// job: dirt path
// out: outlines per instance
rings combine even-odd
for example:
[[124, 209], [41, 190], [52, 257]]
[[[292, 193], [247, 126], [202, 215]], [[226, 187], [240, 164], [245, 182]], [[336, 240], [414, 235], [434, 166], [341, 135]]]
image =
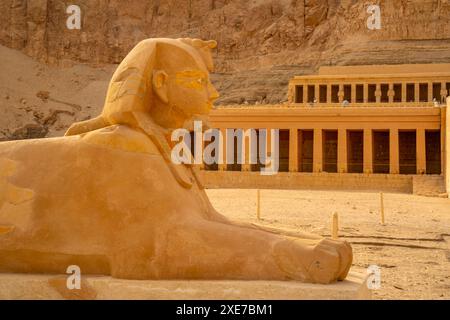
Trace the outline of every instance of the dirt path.
[[[380, 194], [374, 193], [319, 191], [261, 190], [261, 223], [276, 227], [306, 231], [326, 236], [330, 235], [331, 214], [338, 211], [340, 224], [340, 236], [351, 242], [354, 249], [354, 261], [352, 270], [362, 272], [370, 265], [378, 265], [381, 269], [381, 289], [373, 291], [373, 298], [378, 299], [450, 299], [450, 199], [423, 197], [405, 194], [384, 194], [385, 214], [386, 223], [383, 227], [380, 222]], [[256, 190], [217, 189], [206, 191], [216, 209], [227, 216], [236, 220], [256, 222]]]

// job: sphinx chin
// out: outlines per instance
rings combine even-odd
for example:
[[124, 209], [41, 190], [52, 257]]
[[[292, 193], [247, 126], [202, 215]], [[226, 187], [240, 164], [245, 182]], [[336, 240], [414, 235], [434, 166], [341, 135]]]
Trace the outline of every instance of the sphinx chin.
[[207, 130], [211, 128], [208, 115], [194, 115], [188, 120], [184, 121], [182, 128], [187, 130], [189, 131], [193, 131], [197, 128], [195, 128], [195, 123], [201, 123], [203, 130]]

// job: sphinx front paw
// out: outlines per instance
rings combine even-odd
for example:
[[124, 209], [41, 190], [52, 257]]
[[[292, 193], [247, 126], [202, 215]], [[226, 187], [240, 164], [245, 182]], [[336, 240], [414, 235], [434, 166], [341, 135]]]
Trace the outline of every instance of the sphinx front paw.
[[324, 239], [317, 241], [294, 239], [287, 239], [279, 242], [274, 246], [274, 254], [275, 260], [278, 266], [286, 275], [290, 279], [308, 282], [326, 284], [339, 280], [344, 280], [350, 268], [352, 260], [352, 250], [350, 246], [347, 242], [338, 240]]
[[319, 283], [330, 283], [339, 280], [344, 280], [348, 273], [352, 263], [352, 248], [346, 241], [327, 239], [322, 239], [313, 248], [312, 260], [308, 268], [308, 272], [313, 281]]

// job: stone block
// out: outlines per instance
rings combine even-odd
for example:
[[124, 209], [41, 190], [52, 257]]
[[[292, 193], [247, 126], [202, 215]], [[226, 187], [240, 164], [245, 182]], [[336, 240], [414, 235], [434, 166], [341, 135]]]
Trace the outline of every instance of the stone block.
[[345, 281], [335, 283], [327, 285], [303, 283], [295, 281], [252, 281], [204, 280], [200, 281], [192, 280], [169, 280], [165, 281], [143, 280], [124, 280], [101, 276], [82, 276], [81, 289], [68, 290], [66, 284], [68, 275], [0, 274], [0, 299], [4, 300], [27, 299], [57, 299], [102, 299], [173, 300], [209, 300], [213, 299], [226, 300], [244, 299], [249, 300], [316, 300], [320, 299], [331, 300], [352, 300], [371, 299], [371, 294], [366, 283], [367, 279], [365, 275], [351, 272]]

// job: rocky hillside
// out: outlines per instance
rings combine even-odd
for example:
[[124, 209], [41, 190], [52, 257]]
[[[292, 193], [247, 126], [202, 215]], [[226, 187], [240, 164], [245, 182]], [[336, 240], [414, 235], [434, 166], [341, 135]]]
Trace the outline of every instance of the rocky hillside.
[[10, 140], [59, 136], [63, 135], [69, 125], [75, 121], [85, 120], [100, 113], [109, 81], [116, 65], [105, 65], [101, 67], [96, 67], [76, 64], [70, 67], [64, 67], [50, 66], [36, 61], [22, 53], [15, 50], [0, 46], [0, 140]]
[[[291, 76], [314, 72], [320, 65], [336, 65], [450, 62], [450, 0], [172, 0], [77, 0], [69, 2], [58, 0], [1, 0], [0, 5], [0, 44], [22, 52], [40, 63], [38, 68], [70, 68], [84, 63], [89, 68], [101, 70], [119, 62], [139, 40], [151, 37], [195, 37], [218, 40], [218, 48], [215, 55], [217, 72], [212, 78], [222, 95], [218, 104], [251, 103], [276, 103], [286, 100], [287, 82]], [[65, 26], [68, 15], [66, 11], [69, 4], [77, 4], [81, 9], [81, 30], [70, 30]], [[369, 30], [365, 24], [368, 18], [367, 7], [375, 3], [381, 7], [381, 30]], [[68, 88], [74, 80], [69, 72], [57, 80], [66, 83]], [[18, 96], [36, 95], [19, 85], [14, 90], [25, 91]], [[0, 55], [0, 71], [4, 73], [7, 68], [4, 57]], [[23, 77], [28, 77], [29, 70], [23, 70]], [[88, 85], [91, 80], [87, 78], [83, 84]], [[77, 104], [74, 100], [65, 102]]]

